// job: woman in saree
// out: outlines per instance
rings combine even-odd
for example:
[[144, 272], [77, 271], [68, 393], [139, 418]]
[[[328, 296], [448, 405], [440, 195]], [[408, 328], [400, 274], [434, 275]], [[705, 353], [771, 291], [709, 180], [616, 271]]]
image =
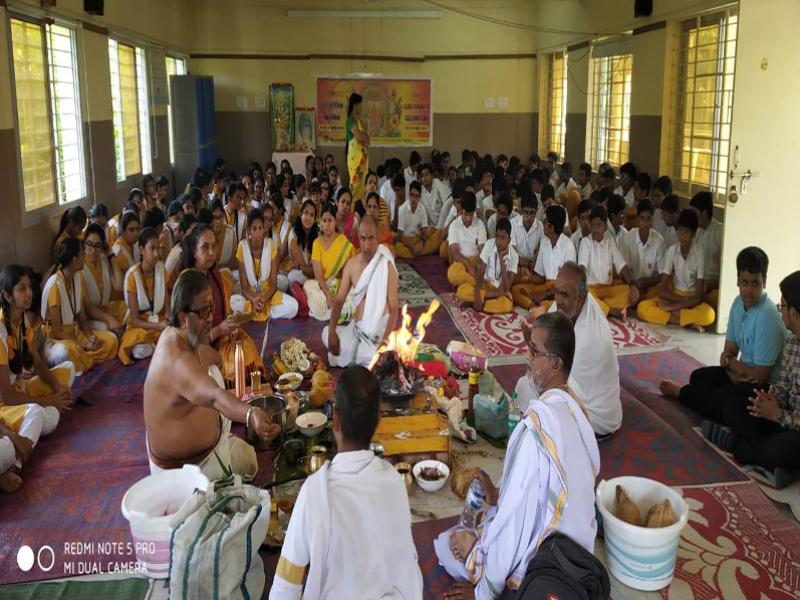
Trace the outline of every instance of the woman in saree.
[[140, 229], [140, 219], [138, 213], [132, 212], [127, 212], [123, 214], [121, 221], [121, 232], [115, 241], [111, 249], [113, 256], [112, 260], [122, 274], [126, 273], [130, 268], [139, 263], [140, 259], [140, 250], [138, 244], [138, 240]]
[[122, 293], [122, 283], [124, 275], [116, 264], [108, 260], [108, 249], [105, 236], [105, 231], [98, 223], [90, 223], [84, 233], [85, 259], [84, 267], [81, 272], [87, 292], [87, 312], [93, 329], [106, 330], [116, 333], [120, 332], [124, 324], [127, 307], [123, 300], [112, 300], [112, 291], [118, 295]]
[[198, 224], [192, 232], [184, 241], [184, 268], [196, 268], [205, 274], [209, 282], [214, 302], [211, 330], [209, 336], [211, 346], [220, 353], [223, 364], [223, 377], [227, 380], [234, 380], [235, 376], [234, 354], [237, 342], [241, 342], [244, 352], [245, 370], [264, 370], [264, 364], [254, 341], [241, 327], [233, 317], [230, 302], [233, 291], [232, 280], [222, 276], [216, 265], [216, 237], [212, 228], [204, 224]]
[[[381, 198], [378, 189], [378, 176], [375, 172], [371, 171], [367, 174], [365, 196], [366, 198], [372, 193], [378, 194], [379, 209], [377, 214], [373, 215], [376, 220], [380, 223], [384, 223], [388, 227], [390, 226], [391, 218], [391, 214], [389, 206], [385, 199]], [[364, 209], [364, 213], [359, 213], [362, 217], [366, 212], [366, 201], [365, 199]]]
[[361, 118], [363, 102], [363, 97], [356, 93], [352, 93], [349, 98], [346, 126], [346, 153], [348, 172], [350, 176], [349, 188], [352, 192], [351, 201], [351, 209], [355, 209], [356, 203], [365, 199], [365, 192], [366, 178], [369, 170], [368, 151], [370, 140], [366, 124]]
[[352, 199], [350, 191], [346, 188], [341, 188], [337, 194], [336, 203], [336, 230], [341, 233], [357, 248], [358, 246], [358, 229], [359, 219], [357, 214], [351, 209]]
[[44, 322], [43, 331], [47, 339], [45, 346], [44, 357], [48, 365], [54, 367], [68, 360], [74, 364], [77, 376], [83, 373], [99, 363], [117, 356], [118, 345], [116, 336], [111, 332], [94, 329], [90, 326], [86, 308], [88, 295], [84, 281], [81, 275], [85, 261], [83, 242], [75, 238], [67, 238], [62, 242], [59, 252], [57, 270], [47, 281], [43, 289], [41, 312]]
[[366, 202], [366, 214], [374, 218], [378, 224], [377, 239], [379, 244], [384, 244], [395, 256], [394, 241], [392, 232], [387, 223], [380, 220], [379, 216], [380, 210], [380, 198], [377, 192], [368, 192]]
[[[330, 317], [330, 310], [341, 279], [342, 271], [346, 262], [354, 254], [354, 247], [347, 238], [336, 230], [336, 217], [337, 209], [335, 205], [329, 204], [323, 208], [321, 219], [321, 234], [313, 243], [311, 259], [314, 277], [305, 282], [303, 289], [308, 302], [310, 316], [318, 320], [327, 321]], [[346, 313], [343, 308], [342, 314]]]

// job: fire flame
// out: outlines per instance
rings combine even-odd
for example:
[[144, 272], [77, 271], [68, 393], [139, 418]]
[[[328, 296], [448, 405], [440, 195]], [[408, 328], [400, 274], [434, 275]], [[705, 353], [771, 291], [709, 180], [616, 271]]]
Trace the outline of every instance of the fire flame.
[[418, 319], [413, 334], [411, 328], [411, 317], [408, 313], [407, 304], [403, 306], [401, 326], [390, 333], [387, 339], [378, 349], [370, 365], [370, 370], [375, 365], [380, 355], [385, 352], [392, 351], [396, 352], [402, 363], [408, 364], [413, 362], [419, 346], [423, 341], [427, 327], [431, 323], [433, 315], [440, 306], [440, 300], [434, 299], [429, 307]]

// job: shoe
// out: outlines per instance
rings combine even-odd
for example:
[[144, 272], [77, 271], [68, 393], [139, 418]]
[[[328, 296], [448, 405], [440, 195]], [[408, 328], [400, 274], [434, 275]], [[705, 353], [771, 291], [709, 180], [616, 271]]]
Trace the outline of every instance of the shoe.
[[800, 470], [780, 467], [774, 468], [773, 476], [776, 489], [783, 489], [791, 485], [800, 479]]

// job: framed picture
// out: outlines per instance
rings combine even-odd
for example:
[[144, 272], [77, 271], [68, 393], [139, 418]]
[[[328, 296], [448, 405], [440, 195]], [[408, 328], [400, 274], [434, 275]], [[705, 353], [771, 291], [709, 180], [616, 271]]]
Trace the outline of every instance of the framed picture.
[[315, 108], [295, 108], [295, 150], [312, 150], [316, 148], [315, 113]]
[[294, 94], [293, 85], [289, 83], [271, 83], [269, 87], [270, 137], [273, 151], [289, 151], [294, 144], [295, 135], [294, 120]]

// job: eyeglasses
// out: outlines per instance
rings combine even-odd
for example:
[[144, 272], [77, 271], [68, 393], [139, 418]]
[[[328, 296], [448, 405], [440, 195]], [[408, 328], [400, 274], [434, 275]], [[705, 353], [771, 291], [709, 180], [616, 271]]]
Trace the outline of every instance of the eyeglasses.
[[206, 320], [213, 314], [215, 307], [213, 300], [211, 303], [205, 306], [201, 307], [197, 309], [188, 309], [184, 312], [197, 315], [201, 320]]
[[102, 242], [93, 243], [93, 242], [86, 241], [84, 244], [86, 248], [97, 249], [99, 250], [103, 249], [104, 245]]
[[528, 351], [533, 358], [543, 357], [550, 358], [555, 358], [559, 356], [557, 353], [549, 352], [542, 352], [535, 350], [532, 344], [528, 344]]

